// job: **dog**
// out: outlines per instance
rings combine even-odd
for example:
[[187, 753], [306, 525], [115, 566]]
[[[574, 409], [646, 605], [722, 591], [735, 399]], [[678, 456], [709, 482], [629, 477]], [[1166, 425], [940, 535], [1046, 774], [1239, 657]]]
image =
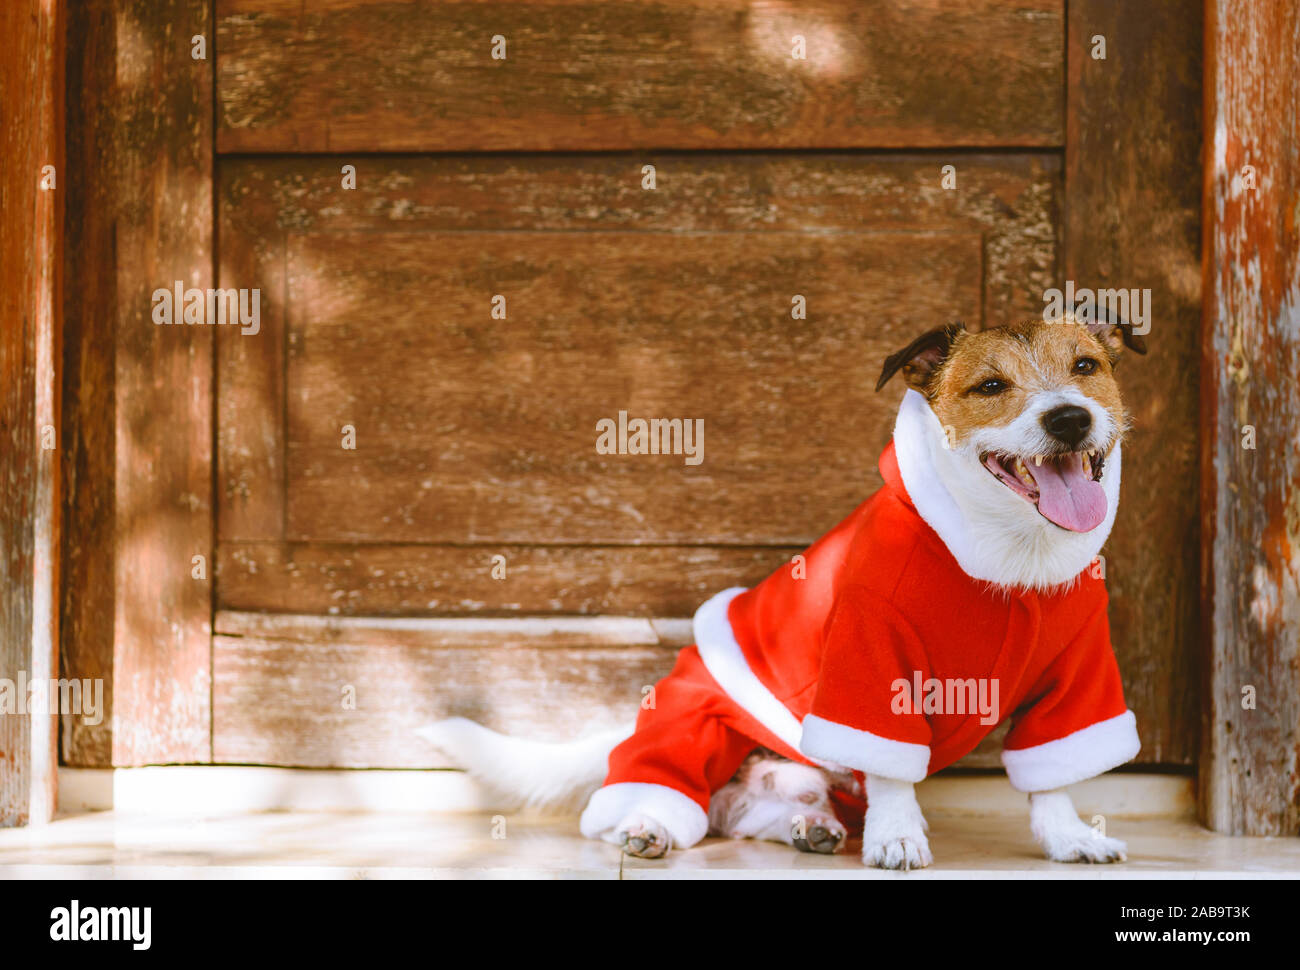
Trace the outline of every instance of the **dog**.
[[1119, 496], [1122, 440], [1130, 424], [1113, 371], [1125, 350], [1146, 353], [1144, 341], [1125, 321], [1068, 316], [970, 332], [958, 323], [927, 332], [885, 360], [876, 391], [900, 374], [907, 386], [891, 442], [879, 462], [885, 485], [818, 542], [751, 590], [725, 590], [701, 606], [694, 619], [695, 644], [683, 650], [634, 725], [560, 745], [506, 737], [460, 717], [441, 721], [419, 732], [501, 797], [504, 806], [582, 810], [581, 831], [646, 859], [693, 845], [706, 835], [781, 841], [804, 851], [828, 853], [844, 849], [855, 804], [862, 805], [862, 862], [885, 869], [914, 869], [933, 863], [914, 784], [969, 752], [1001, 721], [1012, 720], [1001, 757], [1012, 786], [1028, 794], [1031, 832], [1049, 860], [1112, 863], [1127, 859], [1124, 842], [1099, 835], [1079, 818], [1064, 788], [1131, 760], [1140, 748], [1134, 715], [1126, 708], [1106, 622], [1106, 594], [1096, 559], [1113, 525]]

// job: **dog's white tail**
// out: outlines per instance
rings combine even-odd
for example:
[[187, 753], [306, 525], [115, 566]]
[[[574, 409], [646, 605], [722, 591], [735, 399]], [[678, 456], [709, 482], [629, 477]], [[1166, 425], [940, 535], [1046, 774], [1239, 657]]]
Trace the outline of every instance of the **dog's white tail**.
[[544, 812], [575, 812], [583, 807], [587, 799], [602, 783], [607, 773], [608, 755], [615, 746], [632, 734], [634, 723], [569, 742], [551, 743], [503, 735], [465, 718], [456, 717], [437, 722], [417, 730], [416, 734], [431, 743], [488, 790], [502, 809]]

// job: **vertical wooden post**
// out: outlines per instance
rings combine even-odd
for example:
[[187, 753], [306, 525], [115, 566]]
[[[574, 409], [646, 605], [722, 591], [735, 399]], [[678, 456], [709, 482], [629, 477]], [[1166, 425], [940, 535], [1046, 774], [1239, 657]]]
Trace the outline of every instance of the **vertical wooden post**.
[[210, 761], [212, 526], [212, 326], [186, 323], [178, 306], [175, 325], [157, 325], [152, 318], [154, 291], [213, 287], [213, 84], [215, 50], [211, 0], [69, 0], [69, 75], [78, 84], [68, 151], [77, 184], [67, 225], [76, 245], [69, 251], [67, 389], [71, 462], [67, 516], [72, 525], [64, 551], [68, 577], [62, 605], [67, 630], [62, 654], [70, 676], [102, 676], [111, 687], [112, 733], [74, 720], [67, 735], [71, 763], [128, 764]]
[[1220, 832], [1262, 835], [1300, 835], [1300, 58], [1300, 9], [1293, 3], [1246, 0], [1208, 0], [1206, 22], [1204, 197], [1204, 292], [1202, 419], [1203, 588], [1208, 640], [1206, 699], [1200, 768], [1200, 811], [1205, 824]]
[[[161, 0], [147, 4], [118, 2], [118, 35], [135, 38], [132, 49], [117, 48], [120, 135], [114, 145], [120, 197], [116, 230], [117, 287], [116, 326], [116, 426], [114, 764], [175, 761], [210, 761], [212, 504], [211, 497], [213, 335], [205, 313], [203, 325], [156, 326], [151, 317], [153, 291], [177, 283], [203, 290], [214, 285], [212, 238], [213, 190], [213, 65], [216, 54], [210, 0]], [[203, 34], [206, 59], [194, 59], [192, 37]]]
[[80, 767], [109, 767], [112, 763], [112, 725], [113, 623], [115, 597], [113, 535], [115, 496], [114, 463], [114, 336], [117, 321], [109, 310], [117, 305], [117, 271], [113, 253], [117, 183], [112, 174], [113, 114], [116, 69], [114, 11], [105, 0], [68, 0], [67, 90], [76, 94], [67, 99], [66, 184], [63, 382], [63, 439], [65, 443], [60, 665], [65, 675], [104, 683], [102, 718], [64, 718], [61, 753], [64, 764]]
[[[0, 101], [6, 112], [0, 131], [0, 312], [0, 826], [49, 821], [55, 810], [57, 762], [56, 716], [50, 709], [49, 684], [57, 677], [60, 448], [58, 362], [60, 356], [63, 162], [63, 48], [64, 12], [62, 0], [14, 0], [0, 8], [0, 36], [5, 37], [5, 54], [0, 60]], [[32, 712], [28, 701], [42, 696], [45, 703]], [[33, 695], [24, 684], [37, 687]]]

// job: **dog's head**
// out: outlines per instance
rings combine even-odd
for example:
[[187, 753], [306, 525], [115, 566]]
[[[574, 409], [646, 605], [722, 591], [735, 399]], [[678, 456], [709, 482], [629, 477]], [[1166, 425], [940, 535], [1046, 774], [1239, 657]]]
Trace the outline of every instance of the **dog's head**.
[[1061, 529], [1077, 533], [1091, 532], [1106, 519], [1108, 502], [1102, 482], [1106, 462], [1127, 429], [1127, 417], [1113, 371], [1124, 348], [1145, 354], [1145, 344], [1126, 322], [1108, 319], [1088, 321], [1069, 316], [1058, 322], [1036, 321], [969, 333], [958, 324], [928, 332], [886, 360], [877, 390], [899, 371], [909, 386], [924, 395], [945, 433], [945, 446], [962, 470], [981, 468], [1000, 489], [979, 488], [981, 494], [997, 492], [993, 500], [1020, 503]]

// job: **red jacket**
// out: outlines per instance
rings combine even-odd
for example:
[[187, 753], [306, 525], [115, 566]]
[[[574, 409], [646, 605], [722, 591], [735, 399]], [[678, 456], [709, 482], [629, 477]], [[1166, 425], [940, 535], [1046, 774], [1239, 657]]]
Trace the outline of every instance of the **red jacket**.
[[885, 486], [803, 554], [750, 590], [727, 590], [706, 603], [696, 615], [695, 631], [701, 659], [724, 691], [773, 733], [776, 749], [806, 760], [916, 782], [967, 754], [1004, 719], [1012, 718], [1002, 757], [1012, 785], [1023, 791], [1050, 790], [1088, 778], [1132, 759], [1139, 747], [1134, 716], [1127, 710], [1108, 632], [1107, 596], [1103, 582], [1086, 569], [1071, 586], [1045, 593], [1006, 589], [970, 577], [918, 513], [904, 487], [892, 442], [879, 460]]

